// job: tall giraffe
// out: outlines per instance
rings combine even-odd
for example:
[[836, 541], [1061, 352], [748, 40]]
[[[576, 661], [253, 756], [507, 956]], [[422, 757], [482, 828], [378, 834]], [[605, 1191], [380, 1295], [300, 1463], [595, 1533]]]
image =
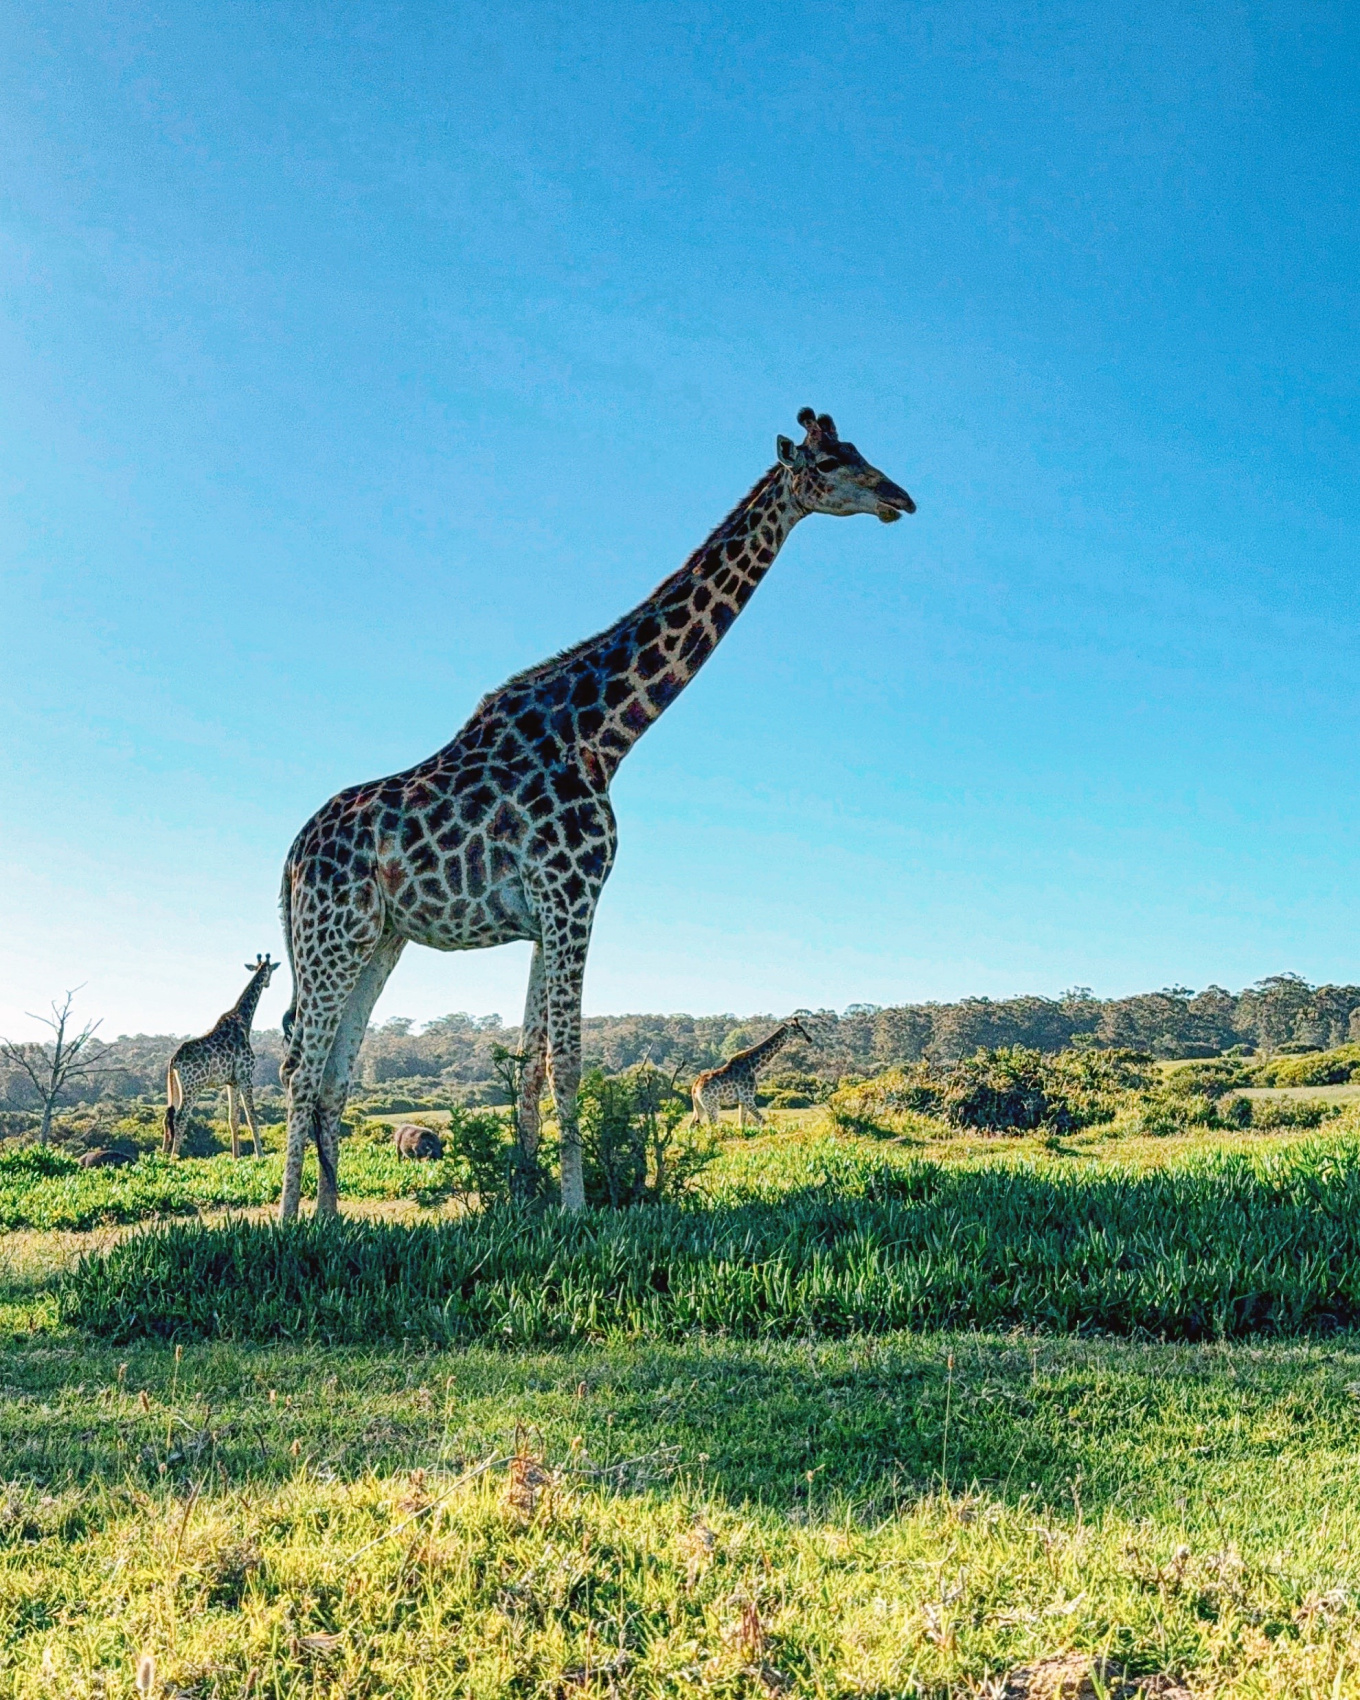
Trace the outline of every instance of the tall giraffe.
[[249, 1039], [257, 1003], [279, 965], [266, 954], [247, 966], [251, 978], [233, 1008], [223, 1014], [206, 1035], [183, 1042], [173, 1054], [167, 1068], [167, 1107], [165, 1111], [163, 1149], [166, 1155], [178, 1155], [184, 1119], [195, 1097], [206, 1088], [226, 1085], [228, 1097], [228, 1115], [233, 1159], [239, 1156], [239, 1102], [245, 1106], [256, 1157], [262, 1155], [253, 1096], [254, 1055]]
[[811, 1043], [811, 1036], [796, 1017], [778, 1027], [757, 1044], [736, 1053], [723, 1066], [698, 1074], [692, 1088], [693, 1113], [690, 1126], [697, 1126], [705, 1118], [710, 1126], [717, 1123], [720, 1108], [737, 1108], [738, 1127], [744, 1129], [747, 1113], [760, 1125], [765, 1125], [756, 1101], [757, 1073], [796, 1034]]
[[408, 771], [340, 792], [304, 825], [286, 858], [281, 891], [283, 926], [294, 976], [293, 1005], [285, 1018], [288, 1127], [280, 1221], [297, 1215], [304, 1147], [314, 1139], [319, 1155], [318, 1214], [336, 1212], [338, 1133], [354, 1064], [374, 1004], [407, 942], [460, 951], [527, 939], [534, 946], [523, 1026], [524, 1067], [519, 1109], [521, 1136], [530, 1151], [537, 1149], [541, 1090], [550, 1077], [560, 1133], [561, 1198], [566, 1209], [583, 1209], [584, 1192], [577, 1112], [582, 981], [595, 910], [618, 842], [607, 788], [624, 755], [696, 674], [752, 595], [794, 526], [808, 514], [875, 514], [886, 524], [916, 510], [910, 496], [839, 438], [830, 416], [805, 409], [797, 416], [806, 433], [801, 445], [779, 436], [776, 462], [684, 565], [636, 608], [600, 634], [514, 677], [484, 698], [453, 742]]

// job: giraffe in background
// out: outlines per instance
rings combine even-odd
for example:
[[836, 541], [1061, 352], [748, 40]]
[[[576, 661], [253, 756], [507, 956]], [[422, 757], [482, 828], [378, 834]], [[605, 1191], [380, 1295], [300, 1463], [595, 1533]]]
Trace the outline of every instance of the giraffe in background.
[[695, 1128], [705, 1118], [709, 1125], [717, 1125], [719, 1109], [737, 1107], [738, 1128], [744, 1129], [746, 1115], [750, 1114], [758, 1126], [766, 1122], [756, 1103], [757, 1073], [795, 1035], [811, 1043], [811, 1036], [795, 1017], [780, 1026], [759, 1043], [736, 1053], [721, 1067], [702, 1072], [695, 1079], [692, 1089], [693, 1114], [690, 1125]]
[[168, 1155], [178, 1155], [185, 1117], [196, 1096], [205, 1089], [225, 1085], [228, 1097], [228, 1114], [233, 1159], [240, 1156], [239, 1127], [239, 1102], [245, 1106], [256, 1157], [262, 1155], [253, 1096], [254, 1056], [249, 1037], [257, 1003], [279, 965], [266, 955], [246, 965], [251, 977], [236, 1004], [203, 1036], [185, 1041], [174, 1053], [167, 1067], [167, 1108], [165, 1113], [163, 1151]]
[[802, 410], [803, 443], [778, 437], [776, 463], [680, 569], [606, 631], [522, 673], [485, 697], [453, 742], [410, 770], [340, 792], [306, 823], [287, 855], [281, 889], [283, 925], [294, 978], [293, 1004], [284, 1020], [288, 1127], [280, 1221], [297, 1215], [304, 1147], [315, 1140], [319, 1156], [318, 1214], [335, 1213], [338, 1134], [353, 1069], [373, 1006], [407, 942], [456, 951], [527, 939], [534, 946], [523, 1026], [524, 1070], [518, 1114], [527, 1150], [537, 1150], [541, 1090], [550, 1079], [559, 1127], [562, 1204], [573, 1211], [585, 1206], [577, 1112], [582, 981], [595, 910], [614, 858], [617, 834], [607, 788], [625, 754], [693, 678], [749, 600], [795, 525], [809, 514], [874, 514], [887, 524], [916, 508], [909, 495], [839, 438], [831, 417]]

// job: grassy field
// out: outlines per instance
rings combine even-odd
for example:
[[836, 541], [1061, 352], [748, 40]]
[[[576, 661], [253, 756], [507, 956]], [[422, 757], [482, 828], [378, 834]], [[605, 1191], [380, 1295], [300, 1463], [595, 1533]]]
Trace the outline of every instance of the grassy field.
[[[878, 1696], [1040, 1695], [1004, 1674], [1077, 1650], [1108, 1658], [1132, 1678], [1172, 1674], [1195, 1696], [1360, 1696], [1360, 1341], [1343, 1332], [1194, 1344], [1010, 1330], [901, 1330], [872, 1320], [834, 1339], [811, 1318], [790, 1332], [614, 1330], [552, 1346], [512, 1342], [502, 1328], [439, 1351], [379, 1326], [363, 1345], [219, 1339], [108, 1342], [69, 1305], [78, 1259], [125, 1244], [128, 1226], [13, 1231], [1, 1241], [0, 1696], [133, 1696], [173, 1696]], [[997, 1200], [994, 1182], [1045, 1180], [1063, 1197], [1104, 1200], [1193, 1197], [1210, 1143], [1225, 1154], [1252, 1230], [1279, 1230], [1296, 1266], [1317, 1252], [1322, 1223], [1344, 1226], [1354, 1164], [1354, 1131], [1175, 1139], [949, 1140], [921, 1127], [891, 1140], [826, 1139], [815, 1116], [777, 1135], [729, 1140], [698, 1215], [775, 1211], [792, 1195], [876, 1196], [851, 1176], [936, 1174], [934, 1198]], [[369, 1218], [429, 1221], [418, 1199], [389, 1194], [348, 1206]], [[268, 1287], [268, 1270], [242, 1265], [232, 1279], [245, 1294]], [[1215, 1255], [1242, 1251], [1230, 1224]]]

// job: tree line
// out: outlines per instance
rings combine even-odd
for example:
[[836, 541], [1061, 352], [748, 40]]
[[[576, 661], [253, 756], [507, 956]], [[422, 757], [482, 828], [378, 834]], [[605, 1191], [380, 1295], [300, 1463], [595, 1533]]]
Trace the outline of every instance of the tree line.
[[[780, 1058], [779, 1073], [834, 1082], [924, 1060], [947, 1066], [984, 1048], [1019, 1045], [1049, 1053], [1082, 1046], [1131, 1048], [1159, 1058], [1210, 1057], [1240, 1046], [1267, 1055], [1290, 1049], [1326, 1048], [1360, 1038], [1360, 985], [1313, 985], [1296, 974], [1273, 975], [1235, 994], [1213, 984], [1197, 992], [1180, 985], [1123, 998], [1102, 999], [1079, 987], [1055, 999], [1032, 996], [890, 1006], [852, 1005], [844, 1011], [798, 1011], [814, 1042], [790, 1044]], [[423, 1025], [399, 1017], [370, 1029], [361, 1054], [358, 1079], [369, 1090], [403, 1082], [473, 1104], [496, 1098], [495, 1052], [517, 1047], [519, 1032], [495, 1015], [477, 1017], [457, 1012]], [[613, 1074], [645, 1061], [686, 1079], [763, 1037], [787, 1012], [749, 1016], [629, 1015], [587, 1017], [583, 1024], [583, 1062]], [[122, 1036], [99, 1049], [99, 1072], [71, 1082], [65, 1100], [160, 1095], [167, 1058], [184, 1035]], [[253, 1036], [259, 1085], [278, 1086], [283, 1040], [278, 1030], [261, 1030]], [[33, 1085], [24, 1071], [0, 1059], [0, 1109], [34, 1109]]]

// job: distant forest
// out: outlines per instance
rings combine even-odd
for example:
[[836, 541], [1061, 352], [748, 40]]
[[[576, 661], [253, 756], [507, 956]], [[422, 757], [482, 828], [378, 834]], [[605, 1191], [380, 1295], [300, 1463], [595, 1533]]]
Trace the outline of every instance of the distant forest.
[[[807, 1074], [831, 1083], [926, 1058], [947, 1065], [984, 1047], [1023, 1045], [1051, 1053], [1072, 1046], [1129, 1047], [1166, 1059], [1213, 1056], [1238, 1046], [1259, 1053], [1324, 1048], [1360, 1038], [1360, 985], [1310, 985], [1296, 974], [1271, 976], [1236, 995], [1214, 985], [1197, 992], [1180, 986], [1106, 1001], [1079, 987], [1055, 1000], [1034, 996], [892, 1006], [852, 1005], [844, 1011], [798, 1011], [815, 1040], [788, 1046], [775, 1065], [777, 1075]], [[479, 1018], [459, 1013], [433, 1020], [419, 1031], [411, 1021], [395, 1019], [370, 1029], [360, 1057], [360, 1082], [365, 1089], [390, 1088], [398, 1081], [423, 1094], [437, 1092], [467, 1103], [494, 1099], [493, 1047], [516, 1048], [520, 1032], [493, 1015]], [[616, 1072], [646, 1060], [685, 1079], [763, 1037], [782, 1015], [676, 1015], [589, 1016], [583, 1024], [584, 1062]], [[140, 1035], [115, 1039], [105, 1053], [101, 1096], [162, 1095], [166, 1060], [183, 1035]], [[283, 1039], [277, 1029], [254, 1034], [259, 1085], [277, 1086]], [[0, 1073], [0, 1108], [27, 1109], [32, 1093], [20, 1075]]]

